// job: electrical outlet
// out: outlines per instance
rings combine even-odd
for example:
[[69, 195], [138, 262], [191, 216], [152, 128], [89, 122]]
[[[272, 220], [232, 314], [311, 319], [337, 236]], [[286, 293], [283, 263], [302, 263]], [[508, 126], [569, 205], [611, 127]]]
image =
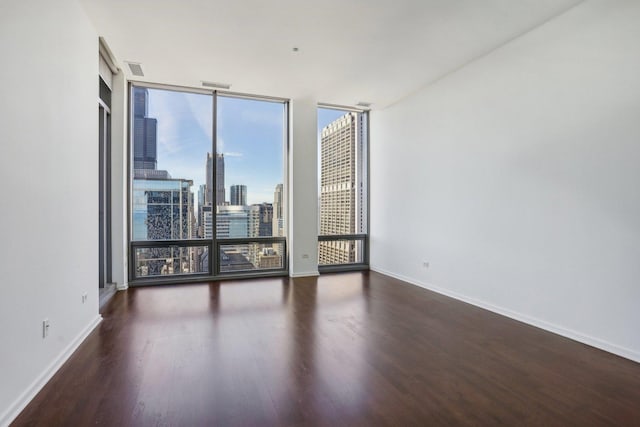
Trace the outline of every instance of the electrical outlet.
[[86, 303], [87, 299], [88, 299], [88, 295], [89, 294], [85, 293], [83, 294], [82, 295], [82, 302], [83, 304]]
[[428, 261], [423, 261], [423, 263], [422, 264], [425, 269], [429, 268], [430, 265]]
[[302, 254], [302, 258], [304, 259], [308, 259], [309, 257], [309, 255], [307, 254]]
[[45, 338], [49, 335], [50, 323], [48, 319], [44, 319], [42, 323], [42, 329], [43, 339]]

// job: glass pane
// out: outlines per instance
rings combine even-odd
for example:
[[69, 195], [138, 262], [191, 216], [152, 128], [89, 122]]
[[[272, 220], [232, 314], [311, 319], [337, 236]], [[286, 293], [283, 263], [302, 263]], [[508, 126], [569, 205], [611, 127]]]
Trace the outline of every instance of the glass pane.
[[319, 186], [320, 201], [319, 205], [320, 235], [367, 234], [367, 229], [367, 135], [367, 114], [358, 112], [347, 112], [340, 110], [320, 108], [318, 112]]
[[220, 272], [225, 273], [231, 272], [274, 269], [277, 270], [284, 268], [284, 245], [280, 243], [248, 243], [244, 244], [221, 244], [219, 257], [220, 267]]
[[360, 239], [356, 240], [343, 240], [321, 241], [320, 240], [318, 249], [319, 251], [318, 261], [319, 265], [333, 265], [364, 263], [364, 240]]
[[[368, 202], [367, 185], [368, 173], [367, 162], [368, 126], [366, 113], [323, 108], [318, 108], [318, 131], [319, 235], [323, 236], [364, 234], [368, 232], [367, 216]], [[361, 239], [349, 240], [319, 241], [319, 265], [334, 265], [363, 263], [365, 259], [364, 255], [365, 241]]]
[[206, 179], [211, 157], [213, 118], [212, 96], [206, 95], [139, 87], [132, 87], [132, 94], [133, 186], [132, 227], [132, 240], [178, 240], [204, 238], [206, 229], [204, 216], [205, 194], [212, 190]]
[[135, 270], [137, 278], [164, 276], [194, 274], [205, 274], [210, 273], [209, 268], [209, 251], [207, 246], [195, 246], [181, 247], [171, 245], [164, 247], [159, 247], [135, 248]]
[[283, 203], [285, 120], [285, 104], [277, 102], [219, 96], [217, 100], [217, 149], [219, 153], [216, 158], [216, 234], [218, 238], [245, 238], [278, 236], [284, 236], [285, 225]]

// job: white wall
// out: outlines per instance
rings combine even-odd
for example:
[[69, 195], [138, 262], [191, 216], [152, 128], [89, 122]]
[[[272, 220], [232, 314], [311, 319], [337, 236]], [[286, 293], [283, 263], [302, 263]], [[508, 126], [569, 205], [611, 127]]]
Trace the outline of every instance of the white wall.
[[[0, 79], [2, 86], [0, 101], [0, 179], [4, 193], [0, 221], [0, 290], [0, 425], [6, 425], [39, 389], [59, 365], [98, 322], [98, 144], [97, 140], [98, 56], [97, 35], [77, 3], [72, 0], [49, 2], [26, 0], [4, 0], [0, 5]], [[46, 317], [51, 323], [47, 339], [42, 339], [42, 322]], [[88, 302], [82, 303], [83, 293], [88, 293]]]
[[371, 123], [371, 261], [373, 268], [543, 327], [640, 361], [640, 48], [640, 3], [631, 1], [589, 1], [385, 110], [373, 113]]

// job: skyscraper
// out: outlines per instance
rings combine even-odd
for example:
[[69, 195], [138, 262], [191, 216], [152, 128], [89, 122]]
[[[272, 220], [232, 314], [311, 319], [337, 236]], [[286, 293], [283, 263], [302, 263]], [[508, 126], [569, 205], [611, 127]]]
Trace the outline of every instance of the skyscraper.
[[206, 172], [205, 195], [205, 205], [211, 205], [213, 198], [213, 158], [211, 153], [207, 153], [206, 164]]
[[[165, 170], [158, 170], [157, 135], [157, 119], [148, 117], [149, 89], [141, 87], [134, 87], [132, 96], [133, 144], [133, 204], [132, 208], [134, 240], [175, 240], [190, 239], [198, 235], [198, 228], [194, 210], [194, 201], [191, 189], [193, 181], [189, 179], [174, 178]], [[136, 251], [136, 276], [148, 276], [194, 272], [196, 268], [193, 248], [163, 246], [163, 247], [142, 248]]]
[[204, 223], [203, 214], [203, 208], [205, 205], [206, 184], [201, 184], [198, 189], [197, 217], [197, 232], [194, 236], [200, 237], [204, 237], [204, 231], [203, 227]]
[[251, 226], [251, 209], [247, 206], [218, 206], [216, 210], [216, 223], [215, 225], [217, 238], [243, 238], [250, 237], [250, 228], [257, 228]]
[[[132, 208], [133, 224], [133, 240], [175, 240], [190, 239], [194, 237], [195, 223], [193, 196], [191, 189], [193, 181], [182, 179], [133, 179], [133, 204]], [[190, 254], [191, 248], [173, 248], [169, 246], [144, 248], [138, 250], [137, 255], [136, 271], [138, 276], [150, 276], [194, 271]]]
[[230, 205], [237, 206], [243, 206], [247, 205], [247, 185], [232, 185], [230, 188]]
[[205, 204], [213, 204], [214, 186], [215, 184], [215, 205], [220, 206], [225, 204], [225, 182], [224, 178], [225, 174], [224, 154], [216, 154], [216, 180], [214, 185], [213, 180], [213, 157], [211, 153], [207, 153], [206, 170], [206, 181]]
[[[357, 126], [358, 118], [357, 113], [349, 112], [328, 125], [322, 130], [321, 141], [320, 235], [333, 235], [356, 234], [357, 230], [356, 218], [357, 214], [356, 190], [359, 185], [356, 166], [357, 160]], [[329, 241], [319, 243], [319, 263], [323, 265], [352, 263], [356, 262], [356, 241]]]
[[225, 169], [224, 154], [220, 153], [222, 154], [217, 154], [216, 161], [216, 206], [225, 205]]
[[273, 209], [273, 205], [269, 203], [263, 203], [258, 205], [251, 205], [258, 207], [259, 216], [258, 221], [258, 229], [257, 236], [262, 237], [272, 237]]
[[272, 218], [272, 236], [276, 237], [280, 237], [284, 236], [284, 227], [283, 204], [283, 184], [277, 184], [274, 193], [273, 209]]
[[134, 170], [137, 169], [156, 170], [157, 166], [157, 119], [147, 117], [148, 103], [148, 89], [140, 87], [133, 87], [133, 106], [134, 114], [133, 121]]

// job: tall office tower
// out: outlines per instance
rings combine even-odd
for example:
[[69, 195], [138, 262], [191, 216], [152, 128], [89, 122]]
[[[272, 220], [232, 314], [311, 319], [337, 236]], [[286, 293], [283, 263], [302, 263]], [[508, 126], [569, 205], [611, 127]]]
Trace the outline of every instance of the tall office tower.
[[[194, 204], [191, 189], [194, 181], [183, 179], [133, 179], [133, 203], [132, 207], [133, 227], [133, 240], [180, 240], [193, 238], [195, 217], [193, 210]], [[177, 248], [166, 246], [140, 249], [138, 254], [139, 260], [136, 265], [137, 276], [172, 274], [182, 272], [193, 272], [194, 265], [190, 252], [191, 248]]]
[[212, 205], [207, 205], [203, 207], [202, 217], [202, 221], [203, 237], [206, 239], [211, 239], [213, 236], [213, 222]]
[[274, 193], [273, 209], [272, 220], [272, 236], [277, 237], [282, 237], [284, 234], [283, 197], [283, 184], [277, 184]]
[[205, 205], [211, 205], [213, 198], [213, 158], [211, 153], [207, 153], [206, 166], [206, 178], [205, 189], [206, 187], [204, 202]]
[[[248, 224], [249, 237], [270, 237], [272, 234], [272, 228], [273, 206], [269, 203], [262, 203], [260, 204], [254, 204], [248, 207], [249, 211]], [[260, 268], [260, 259], [266, 246], [256, 243], [250, 243], [248, 247], [247, 259], [257, 268]], [[275, 254], [275, 249], [271, 246], [271, 248]]]
[[214, 199], [214, 187], [216, 188], [215, 195], [215, 205], [220, 206], [225, 204], [225, 175], [224, 154], [216, 154], [216, 180], [213, 184], [213, 157], [211, 153], [207, 153], [206, 170], [206, 183], [205, 204], [212, 204]]
[[193, 210], [193, 194], [190, 189], [194, 181], [183, 179], [134, 179], [133, 194], [133, 240], [164, 240], [191, 239], [193, 235], [195, 216]]
[[134, 114], [133, 121], [134, 169], [149, 170], [155, 170], [157, 167], [157, 119], [147, 117], [148, 101], [148, 89], [134, 86], [133, 91], [133, 106]]
[[206, 184], [201, 184], [198, 189], [197, 215], [197, 222], [198, 232], [194, 235], [197, 237], [203, 237], [203, 208], [205, 204]]
[[258, 237], [272, 237], [273, 210], [273, 205], [269, 203], [263, 203], [259, 205], [259, 226]]
[[216, 161], [216, 205], [220, 206], [225, 204], [225, 169], [224, 154], [217, 154]]
[[[357, 135], [358, 117], [357, 113], [349, 112], [328, 125], [321, 132], [321, 143], [320, 235], [335, 235], [354, 234], [358, 233], [356, 221], [357, 211], [356, 190], [361, 183], [356, 175], [357, 149]], [[319, 263], [323, 265], [352, 263], [356, 262], [356, 241], [331, 241], [319, 243]]]
[[232, 185], [230, 188], [230, 205], [235, 206], [243, 206], [247, 205], [247, 185]]
[[148, 108], [148, 91], [146, 88], [138, 87], [134, 87], [133, 92], [133, 111], [134, 117], [146, 117], [147, 112]]
[[251, 209], [247, 206], [225, 206], [223, 205], [216, 208], [216, 223], [215, 225], [217, 238], [240, 238], [255, 237], [250, 234], [251, 224]]

